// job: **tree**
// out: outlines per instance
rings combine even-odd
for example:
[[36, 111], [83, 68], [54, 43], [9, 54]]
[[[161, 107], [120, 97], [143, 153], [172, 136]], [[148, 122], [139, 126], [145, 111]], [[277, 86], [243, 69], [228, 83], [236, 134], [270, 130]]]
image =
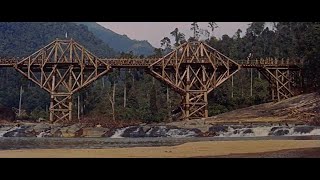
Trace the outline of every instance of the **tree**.
[[247, 34], [252, 34], [254, 36], [259, 36], [263, 31], [265, 26], [265, 22], [252, 22], [248, 28], [247, 30]]
[[154, 55], [150, 56], [156, 58], [162, 57], [163, 53], [163, 49], [159, 48], [154, 48]]
[[198, 22], [193, 22], [191, 25], [191, 26], [190, 30], [193, 31], [193, 38], [194, 40], [198, 40], [200, 36], [199, 33], [199, 27], [197, 23]]
[[112, 118], [114, 122], [115, 120], [115, 97], [116, 87], [116, 83], [113, 83], [112, 95], [111, 95], [108, 93], [107, 93], [109, 101], [110, 101], [112, 109]]
[[215, 22], [209, 22], [208, 25], [209, 23], [208, 27], [211, 29], [212, 35], [213, 37], [214, 35], [214, 30], [219, 27], [218, 26]]
[[150, 97], [149, 101], [150, 107], [151, 117], [154, 117], [152, 118], [157, 119], [156, 116], [158, 110], [159, 110], [157, 106], [157, 97], [155, 85], [153, 84], [150, 90]]
[[171, 49], [171, 42], [169, 38], [168, 37], [164, 37], [161, 41], [161, 47], [164, 47], [165, 51], [167, 49]]
[[180, 33], [178, 28], [174, 28], [176, 29], [170, 33], [175, 39], [175, 43], [174, 46], [177, 47], [181, 44], [185, 42], [185, 35], [182, 33]]
[[205, 38], [206, 39], [208, 40], [210, 37], [210, 32], [206, 29], [200, 29], [199, 31], [201, 35], [203, 35]]
[[240, 29], [238, 29], [235, 34], [234, 38], [236, 39], [240, 39], [241, 37], [242, 30]]

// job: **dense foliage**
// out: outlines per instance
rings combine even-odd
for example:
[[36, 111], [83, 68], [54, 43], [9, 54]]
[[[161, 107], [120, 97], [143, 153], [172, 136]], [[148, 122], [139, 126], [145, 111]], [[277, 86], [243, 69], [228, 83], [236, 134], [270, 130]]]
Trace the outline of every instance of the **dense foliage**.
[[[115, 55], [115, 52], [107, 45], [93, 35], [85, 25], [77, 25], [72, 23], [44, 22], [43, 23], [39, 22], [34, 23], [26, 22], [0, 22], [0, 57], [25, 57], [32, 54], [37, 50], [48, 44], [57, 38], [61, 39], [65, 39], [65, 37], [74, 39], [78, 42], [83, 45], [89, 50], [98, 56], [105, 57], [110, 57]], [[49, 105], [49, 95], [34, 84], [23, 77], [13, 69], [2, 68], [0, 71], [0, 106], [3, 106], [11, 108], [18, 108], [19, 104], [20, 85], [23, 87], [23, 96], [22, 107], [29, 113], [33, 112], [33, 117], [38, 116], [35, 114], [46, 114], [40, 112], [46, 110]]]

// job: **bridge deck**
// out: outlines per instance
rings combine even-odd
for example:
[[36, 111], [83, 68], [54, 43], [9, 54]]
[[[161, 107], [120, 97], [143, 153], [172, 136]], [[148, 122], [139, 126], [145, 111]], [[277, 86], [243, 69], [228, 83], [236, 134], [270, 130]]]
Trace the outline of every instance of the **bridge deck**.
[[[242, 68], [256, 68], [263, 67], [292, 68], [298, 68], [303, 65], [303, 62], [298, 60], [268, 59], [257, 59], [255, 60], [239, 60], [234, 62], [238, 63]], [[119, 59], [114, 58], [110, 59], [100, 59], [110, 65], [111, 67], [116, 68], [146, 68], [153, 64], [157, 62], [158, 59]], [[0, 59], [0, 67], [12, 67], [17, 63], [21, 61], [23, 59]], [[174, 66], [175, 62], [171, 60], [168, 64]], [[64, 64], [68, 66], [71, 64], [69, 63], [57, 63], [63, 65]], [[190, 62], [190, 64], [200, 64], [202, 63], [196, 62]], [[38, 62], [40, 63], [36, 63], [33, 65], [39, 65], [42, 63]], [[70, 63], [73, 64], [77, 64], [76, 62], [74, 63]], [[219, 66], [221, 64], [215, 64]]]

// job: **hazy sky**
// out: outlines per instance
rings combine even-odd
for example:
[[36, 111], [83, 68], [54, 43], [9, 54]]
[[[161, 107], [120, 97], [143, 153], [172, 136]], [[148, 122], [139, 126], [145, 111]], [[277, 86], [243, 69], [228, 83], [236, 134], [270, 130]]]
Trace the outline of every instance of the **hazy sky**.
[[[165, 36], [169, 37], [173, 41], [170, 34], [176, 27], [185, 34], [187, 38], [191, 36], [192, 32], [190, 29], [192, 22], [97, 22], [101, 25], [121, 35], [126, 34], [129, 38], [139, 40], [146, 40], [150, 42], [154, 47], [160, 47], [160, 41]], [[250, 22], [217, 22], [218, 28], [214, 31], [214, 35], [219, 38], [226, 33], [230, 36], [234, 35], [237, 29], [241, 29], [245, 34], [245, 30]], [[207, 29], [209, 30], [207, 22], [199, 22], [199, 28]]]

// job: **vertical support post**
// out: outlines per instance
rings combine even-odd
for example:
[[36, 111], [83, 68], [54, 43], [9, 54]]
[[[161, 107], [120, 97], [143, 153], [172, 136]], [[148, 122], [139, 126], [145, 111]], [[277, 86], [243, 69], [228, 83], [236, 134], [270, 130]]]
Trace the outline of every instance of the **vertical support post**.
[[21, 114], [21, 110], [22, 100], [23, 89], [22, 84], [20, 88], [20, 92], [19, 105], [18, 115], [20, 118]]
[[68, 100], [69, 104], [68, 102], [68, 113], [69, 119], [68, 119], [70, 123], [72, 120], [72, 89], [71, 91], [72, 87], [72, 66], [71, 69], [69, 73], [69, 83], [68, 81], [69, 91], [70, 95], [69, 95]]
[[251, 98], [253, 95], [253, 70], [254, 69], [250, 68], [251, 80], [250, 93]]
[[271, 91], [272, 101], [275, 101], [275, 94], [274, 87], [275, 86], [271, 85]]
[[[50, 102], [50, 110], [49, 108], [50, 114], [50, 118], [49, 116], [50, 122], [53, 122], [55, 118], [54, 117], [54, 103], [55, 99], [54, 101], [55, 96], [54, 98], [55, 83], [55, 72], [52, 73], [54, 73], [52, 77], [52, 82], [51, 86], [52, 86], [51, 92], [50, 95], [51, 93]], [[55, 68], [52, 70], [55, 71]]]
[[[289, 68], [287, 71], [287, 75], [286, 76], [288, 77], [286, 77], [288, 81], [293, 80], [293, 78], [290, 73], [290, 72]], [[292, 83], [288, 82], [288, 88], [291, 92], [291, 84]]]
[[80, 120], [80, 95], [78, 95], [78, 96], [77, 100], [78, 98], [77, 107], [77, 115], [79, 122]]
[[232, 87], [231, 92], [231, 98], [234, 98], [234, 90], [233, 92], [234, 85], [233, 76], [231, 76], [231, 87], [232, 85], [231, 89]]
[[204, 100], [203, 98], [205, 104], [204, 113], [204, 117], [207, 118], [208, 116], [208, 96], [207, 98], [208, 92], [208, 88], [206, 86], [207, 82], [206, 75], [206, 70], [204, 66], [202, 68], [202, 80], [204, 93], [203, 96]]
[[187, 70], [187, 75], [186, 73], [187, 78], [186, 89], [185, 104], [185, 119], [188, 120], [189, 120], [190, 110], [190, 82], [191, 84], [190, 77], [190, 65], [187, 65], [186, 72]]
[[204, 93], [204, 103], [206, 104], [205, 108], [205, 112], [204, 117], [207, 118], [208, 118], [208, 100], [207, 96], [208, 92], [206, 90]]
[[126, 108], [126, 103], [127, 97], [126, 92], [127, 94], [126, 85], [126, 80], [124, 83], [124, 98], [123, 96], [124, 99], [123, 104], [124, 102], [123, 107]]
[[[277, 80], [276, 81], [276, 92], [277, 90], [276, 94], [277, 92], [277, 98], [279, 102], [280, 100], [280, 95], [279, 88], [279, 84], [278, 80]], [[279, 79], [279, 75], [277, 74], [279, 74], [277, 69], [276, 68], [275, 73], [276, 78]]]

